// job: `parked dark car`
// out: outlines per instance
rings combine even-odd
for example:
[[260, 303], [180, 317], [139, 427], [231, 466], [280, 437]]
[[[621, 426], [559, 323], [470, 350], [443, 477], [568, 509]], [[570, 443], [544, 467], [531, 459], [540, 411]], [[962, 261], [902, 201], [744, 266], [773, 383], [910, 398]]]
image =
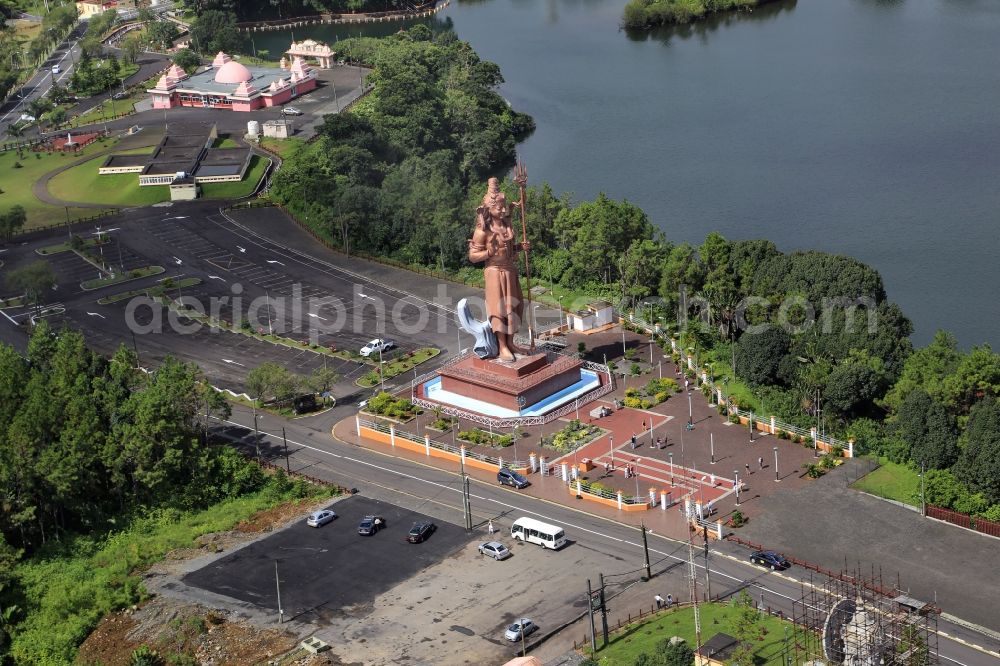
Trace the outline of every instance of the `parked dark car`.
[[756, 551], [749, 556], [751, 563], [770, 568], [772, 570], [784, 570], [791, 566], [788, 560], [781, 555], [772, 551]]
[[374, 534], [386, 526], [385, 520], [380, 516], [374, 516], [370, 515], [364, 517], [360, 523], [358, 529], [358, 533], [361, 535], [369, 536]]
[[508, 485], [521, 490], [531, 484], [525, 477], [514, 471], [505, 468], [498, 471], [497, 478], [500, 485]]
[[434, 523], [427, 521], [415, 522], [407, 536], [407, 540], [411, 543], [419, 543], [424, 541], [436, 530], [436, 526]]

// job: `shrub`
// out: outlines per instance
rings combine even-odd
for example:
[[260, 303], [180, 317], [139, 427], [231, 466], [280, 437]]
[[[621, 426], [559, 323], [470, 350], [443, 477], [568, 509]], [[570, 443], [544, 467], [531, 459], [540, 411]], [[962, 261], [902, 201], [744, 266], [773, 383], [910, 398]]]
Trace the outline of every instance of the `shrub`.
[[668, 400], [669, 394], [665, 391], [661, 391], [654, 394], [654, 399], [656, 404], [662, 403]]
[[18, 169], [23, 168], [23, 166], [19, 161], [15, 161], [13, 165], [13, 168]]
[[779, 430], [777, 433], [777, 437], [780, 439], [784, 440], [788, 440], [790, 436], [788, 432], [784, 430]]
[[648, 409], [655, 405], [654, 404], [651, 400], [646, 399], [642, 399], [640, 403], [640, 407], [643, 409]]
[[637, 363], [633, 361], [630, 368], [630, 372], [633, 376], [637, 376], [641, 375], [641, 366]]
[[810, 478], [815, 479], [821, 477], [825, 473], [823, 469], [818, 465], [814, 463], [806, 463], [804, 467], [806, 471], [806, 475]]
[[834, 445], [831, 450], [831, 455], [837, 458], [842, 458], [844, 453], [844, 448], [839, 445]]
[[733, 513], [730, 519], [730, 523], [732, 527], [736, 528], [741, 527], [747, 522], [747, 518], [738, 510], [733, 512]]
[[740, 424], [740, 419], [738, 415], [736, 414], [730, 414], [729, 419], [730, 423], [736, 424]]
[[627, 348], [624, 354], [624, 358], [629, 361], [634, 360], [637, 356], [637, 352], [635, 348]]
[[640, 390], [634, 387], [630, 387], [626, 389], [625, 394], [626, 397], [640, 397]]
[[820, 458], [819, 464], [821, 468], [826, 469], [833, 469], [836, 465], [834, 458], [829, 455], [825, 455]]
[[627, 397], [623, 400], [625, 407], [636, 409], [642, 408], [642, 400], [638, 398], [634, 397]]

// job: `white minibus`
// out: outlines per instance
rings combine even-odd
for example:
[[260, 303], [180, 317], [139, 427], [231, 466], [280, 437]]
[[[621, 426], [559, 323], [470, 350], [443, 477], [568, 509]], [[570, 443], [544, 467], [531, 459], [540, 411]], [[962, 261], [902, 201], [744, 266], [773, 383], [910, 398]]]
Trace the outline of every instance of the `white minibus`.
[[563, 529], [531, 518], [521, 517], [514, 522], [511, 529], [511, 536], [515, 539], [530, 543], [535, 543], [547, 548], [555, 550], [565, 545], [566, 541]]

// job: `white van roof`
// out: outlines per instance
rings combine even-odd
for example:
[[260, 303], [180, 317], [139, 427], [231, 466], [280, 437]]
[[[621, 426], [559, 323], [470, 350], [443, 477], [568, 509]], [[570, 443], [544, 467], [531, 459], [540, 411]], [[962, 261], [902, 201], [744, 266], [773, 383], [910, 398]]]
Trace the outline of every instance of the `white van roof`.
[[519, 525], [528, 529], [534, 529], [541, 532], [554, 534], [557, 532], [562, 531], [562, 528], [527, 517], [523, 517], [514, 521], [513, 525]]

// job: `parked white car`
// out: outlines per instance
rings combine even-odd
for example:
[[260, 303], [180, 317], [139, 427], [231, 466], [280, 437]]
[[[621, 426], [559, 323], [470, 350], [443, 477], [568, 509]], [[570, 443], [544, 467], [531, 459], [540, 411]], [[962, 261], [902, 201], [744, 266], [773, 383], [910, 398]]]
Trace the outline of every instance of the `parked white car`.
[[380, 339], [373, 339], [361, 348], [360, 355], [364, 357], [369, 357], [370, 355], [388, 351], [396, 346], [393, 341], [379, 338]]

